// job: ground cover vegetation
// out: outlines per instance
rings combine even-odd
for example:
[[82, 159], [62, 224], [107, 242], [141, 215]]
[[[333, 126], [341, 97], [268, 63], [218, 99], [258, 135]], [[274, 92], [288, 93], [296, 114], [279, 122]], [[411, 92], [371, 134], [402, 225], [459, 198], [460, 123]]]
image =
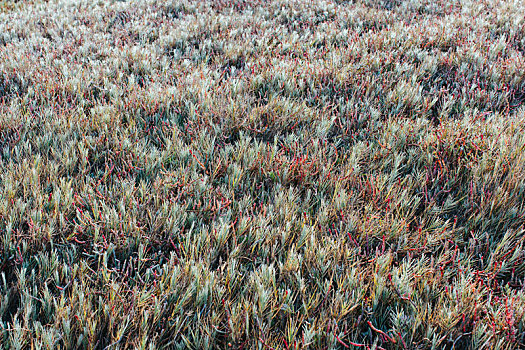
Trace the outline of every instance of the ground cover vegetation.
[[38, 1], [0, 1], [0, 342], [4, 348], [168, 349], [205, 348], [260, 349], [509, 349], [525, 347], [525, 202], [525, 2], [490, 0], [336, 0]]

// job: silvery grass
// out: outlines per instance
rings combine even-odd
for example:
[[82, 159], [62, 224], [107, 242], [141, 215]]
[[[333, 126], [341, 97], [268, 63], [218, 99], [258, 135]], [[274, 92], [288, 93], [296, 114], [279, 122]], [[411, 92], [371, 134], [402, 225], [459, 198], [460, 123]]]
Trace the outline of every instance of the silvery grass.
[[471, 348], [511, 349], [525, 346], [524, 242], [525, 156], [525, 33], [524, 4], [519, 1], [428, 1], [424, 0], [286, 1], [38, 1], [0, 2], [0, 327], [3, 348], [226, 348], [291, 349], [314, 348], [412, 349]]

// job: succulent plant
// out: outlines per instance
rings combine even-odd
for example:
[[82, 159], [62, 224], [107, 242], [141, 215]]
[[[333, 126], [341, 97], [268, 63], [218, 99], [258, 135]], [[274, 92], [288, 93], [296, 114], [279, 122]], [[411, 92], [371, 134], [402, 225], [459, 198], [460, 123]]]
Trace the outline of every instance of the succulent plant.
[[515, 349], [525, 347], [525, 41], [525, 3], [517, 1], [431, 0], [320, 0], [210, 0], [48, 1], [0, 2], [0, 342], [3, 348], [198, 349], [344, 349]]

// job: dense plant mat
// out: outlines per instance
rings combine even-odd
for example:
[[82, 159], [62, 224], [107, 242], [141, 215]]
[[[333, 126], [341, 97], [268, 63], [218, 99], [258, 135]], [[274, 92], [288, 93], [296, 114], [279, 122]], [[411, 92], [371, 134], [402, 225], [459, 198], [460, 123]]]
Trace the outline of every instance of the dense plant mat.
[[42, 1], [0, 2], [0, 343], [7, 349], [132, 349], [222, 348], [243, 349], [509, 349], [525, 347], [525, 152], [525, 3], [521, 1], [384, 0], [326, 1], [257, 1], [253, 0], [137, 1]]

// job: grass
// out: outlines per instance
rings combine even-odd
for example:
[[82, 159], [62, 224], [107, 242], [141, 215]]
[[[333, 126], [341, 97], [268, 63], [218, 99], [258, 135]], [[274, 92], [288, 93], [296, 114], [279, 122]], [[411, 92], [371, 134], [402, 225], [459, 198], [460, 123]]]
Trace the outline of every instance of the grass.
[[343, 0], [99, 1], [0, 1], [0, 344], [9, 349], [235, 348], [239, 349], [513, 349], [525, 347], [525, 27], [525, 6], [521, 1], [425, 0]]

